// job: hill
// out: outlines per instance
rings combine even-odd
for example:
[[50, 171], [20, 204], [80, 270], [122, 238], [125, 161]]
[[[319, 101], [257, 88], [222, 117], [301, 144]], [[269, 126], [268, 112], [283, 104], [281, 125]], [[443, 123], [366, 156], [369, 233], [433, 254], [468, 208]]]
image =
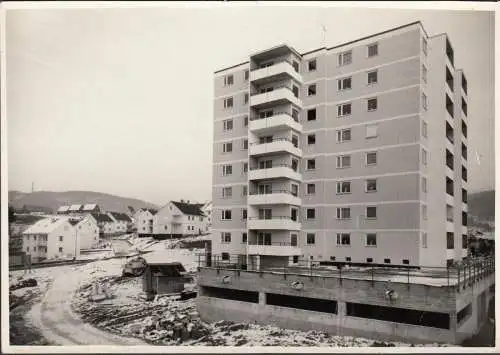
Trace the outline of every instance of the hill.
[[489, 191], [483, 191], [469, 194], [468, 199], [468, 207], [469, 215], [473, 216], [480, 220], [490, 220], [494, 221], [495, 211], [495, 193], [494, 189]]
[[55, 212], [61, 205], [93, 203], [98, 204], [103, 211], [112, 211], [128, 213], [128, 206], [132, 206], [136, 210], [140, 208], [158, 208], [156, 205], [137, 199], [122, 197], [103, 193], [88, 191], [68, 191], [62, 192], [40, 191], [29, 193], [25, 193], [17, 191], [9, 191], [8, 199], [10, 204], [17, 209], [21, 209], [25, 206], [30, 206], [36, 208], [50, 209]]

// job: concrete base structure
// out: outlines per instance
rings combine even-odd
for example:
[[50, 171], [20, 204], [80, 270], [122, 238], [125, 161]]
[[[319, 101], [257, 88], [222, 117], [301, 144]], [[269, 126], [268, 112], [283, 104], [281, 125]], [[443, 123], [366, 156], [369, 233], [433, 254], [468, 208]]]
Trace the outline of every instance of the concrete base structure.
[[[284, 328], [308, 331], [313, 329], [327, 332], [333, 335], [354, 336], [383, 341], [398, 341], [408, 343], [439, 343], [458, 344], [478, 332], [487, 319], [487, 308], [494, 289], [494, 273], [490, 271], [475, 275], [461, 282], [442, 286], [373, 280], [354, 279], [311, 275], [290, 274], [206, 268], [200, 268], [197, 305], [201, 318], [207, 321], [231, 320], [237, 322], [255, 322], [274, 325]], [[392, 291], [393, 298], [388, 296], [388, 291]]]

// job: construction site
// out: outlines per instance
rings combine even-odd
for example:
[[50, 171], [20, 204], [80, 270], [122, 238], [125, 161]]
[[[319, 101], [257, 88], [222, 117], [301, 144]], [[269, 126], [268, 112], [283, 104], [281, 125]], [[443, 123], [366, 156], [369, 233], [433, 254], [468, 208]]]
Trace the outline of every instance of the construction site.
[[412, 343], [437, 343], [460, 344], [480, 329], [487, 320], [488, 305], [494, 294], [495, 279], [493, 258], [477, 259], [454, 267], [421, 269], [402, 266], [366, 265], [354, 265], [347, 263], [332, 263], [323, 266], [306, 261], [301, 261], [286, 263], [282, 266], [261, 264], [259, 268], [253, 268], [241, 263], [241, 258], [235, 256], [222, 262], [219, 258], [199, 255], [197, 308], [202, 319], [209, 321], [224, 319], [237, 322], [252, 321], [300, 330], [318, 330], [340, 335], [361, 337], [386, 341], [401, 341]]

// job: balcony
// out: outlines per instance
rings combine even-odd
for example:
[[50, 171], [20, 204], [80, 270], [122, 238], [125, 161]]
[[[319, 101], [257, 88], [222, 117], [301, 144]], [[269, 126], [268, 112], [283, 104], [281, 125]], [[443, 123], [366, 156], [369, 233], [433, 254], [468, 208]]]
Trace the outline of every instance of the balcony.
[[296, 71], [291, 63], [287, 61], [282, 61], [266, 67], [252, 70], [250, 74], [250, 81], [256, 84], [261, 84], [267, 82], [279, 80], [285, 78], [290, 78], [302, 84], [302, 76]]
[[291, 219], [291, 217], [285, 216], [274, 216], [269, 219], [260, 219], [257, 217], [252, 217], [248, 219], [247, 225], [248, 229], [259, 230], [292, 230], [297, 231], [301, 229], [301, 223], [298, 222]]
[[261, 143], [253, 143], [250, 145], [249, 154], [251, 156], [262, 156], [268, 154], [284, 153], [288, 153], [300, 158], [302, 157], [302, 150], [295, 146], [290, 139], [284, 138], [276, 138], [269, 142]]
[[248, 204], [253, 205], [264, 205], [281, 204], [294, 205], [298, 206], [301, 205], [301, 200], [299, 197], [292, 195], [291, 191], [285, 190], [277, 190], [269, 193], [262, 194], [258, 193], [251, 193], [248, 197]]
[[301, 256], [301, 250], [298, 246], [293, 246], [289, 243], [273, 243], [265, 245], [259, 244], [261, 245], [253, 244], [248, 243], [247, 248], [247, 254], [252, 255], [280, 256]]
[[292, 90], [286, 86], [274, 88], [272, 91], [262, 93], [258, 93], [251, 95], [250, 100], [250, 106], [256, 108], [260, 108], [269, 107], [280, 104], [293, 104], [301, 109], [303, 105], [301, 100], [295, 96]]
[[298, 181], [302, 181], [302, 176], [298, 171], [294, 171], [290, 165], [284, 164], [283, 164], [269, 168], [264, 168], [254, 167], [250, 169], [248, 176], [250, 180], [260, 180], [271, 179], [284, 178], [293, 180]]
[[302, 125], [288, 113], [282, 112], [284, 113], [278, 113], [270, 117], [264, 118], [254, 117], [256, 118], [251, 118], [249, 125], [249, 131], [256, 133], [264, 133], [262, 132], [271, 133], [276, 132], [281, 130], [285, 130], [289, 129], [294, 130], [300, 133], [302, 132]]

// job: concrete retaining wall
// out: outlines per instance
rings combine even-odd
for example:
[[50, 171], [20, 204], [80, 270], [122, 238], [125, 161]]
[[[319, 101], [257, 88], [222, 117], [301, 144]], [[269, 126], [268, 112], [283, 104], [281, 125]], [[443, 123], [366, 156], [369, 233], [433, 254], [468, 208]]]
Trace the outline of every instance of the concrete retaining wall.
[[283, 328], [307, 331], [314, 329], [327, 332], [332, 335], [353, 336], [384, 341], [397, 341], [413, 343], [426, 343], [435, 342], [454, 343], [453, 332], [441, 329], [415, 326], [389, 322], [315, 312], [282, 307], [258, 304], [199, 296], [196, 301], [198, 310], [203, 319], [210, 322], [218, 321], [222, 319], [228, 319], [238, 322], [255, 322], [263, 324], [271, 324]]

